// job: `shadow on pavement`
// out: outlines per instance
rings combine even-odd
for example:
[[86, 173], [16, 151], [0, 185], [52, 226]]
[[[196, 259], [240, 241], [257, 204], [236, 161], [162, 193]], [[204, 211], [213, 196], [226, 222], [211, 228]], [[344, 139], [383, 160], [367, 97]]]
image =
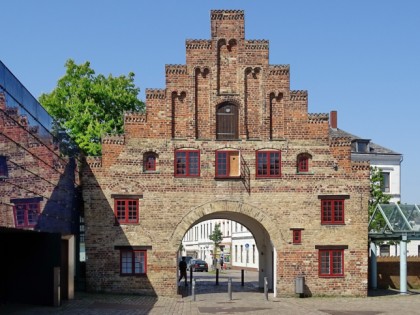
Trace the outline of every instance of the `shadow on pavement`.
[[[383, 289], [369, 290], [368, 295], [370, 297], [388, 296], [399, 295], [403, 295], [405, 294], [401, 294], [399, 290], [390, 288], [391, 289]], [[405, 295], [413, 295], [420, 294], [420, 290], [408, 290], [407, 294]]]

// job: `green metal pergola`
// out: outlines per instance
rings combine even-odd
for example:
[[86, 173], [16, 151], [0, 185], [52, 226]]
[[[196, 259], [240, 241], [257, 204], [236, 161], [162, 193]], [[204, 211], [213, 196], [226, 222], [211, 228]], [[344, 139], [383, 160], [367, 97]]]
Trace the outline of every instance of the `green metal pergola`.
[[382, 241], [400, 241], [400, 293], [407, 294], [407, 241], [414, 240], [420, 240], [420, 209], [418, 205], [399, 204], [393, 203], [391, 204], [378, 204], [375, 209], [369, 221], [370, 257], [371, 255], [371, 288], [377, 289], [377, 260], [376, 243]]

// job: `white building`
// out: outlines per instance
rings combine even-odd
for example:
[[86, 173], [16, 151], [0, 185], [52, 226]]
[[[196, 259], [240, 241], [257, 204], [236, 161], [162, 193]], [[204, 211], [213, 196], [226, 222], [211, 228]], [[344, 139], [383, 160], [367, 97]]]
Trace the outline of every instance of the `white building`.
[[182, 256], [190, 256], [205, 260], [211, 267], [213, 264], [213, 256], [214, 244], [209, 237], [213, 232], [216, 224], [220, 224], [220, 229], [223, 236], [223, 240], [220, 246], [222, 250], [217, 252], [217, 260], [220, 265], [220, 258], [223, 257], [224, 267], [236, 269], [249, 269], [258, 270], [258, 250], [253, 237], [246, 227], [234, 221], [228, 220], [209, 220], [200, 223], [192, 227], [185, 235], [182, 241]]
[[[374, 143], [369, 139], [361, 138], [344, 131], [337, 127], [337, 111], [332, 111], [330, 115], [331, 126], [330, 127], [330, 133], [332, 137], [347, 137], [351, 139], [352, 144], [351, 148], [352, 148], [351, 156], [353, 161], [370, 161], [371, 166], [379, 168], [382, 172], [384, 179], [383, 192], [391, 196], [390, 202], [401, 203], [401, 164], [403, 160], [403, 155]], [[377, 252], [381, 256], [399, 256], [399, 244], [382, 244], [378, 246]], [[420, 241], [412, 241], [407, 244], [407, 251], [409, 256], [420, 256]]]

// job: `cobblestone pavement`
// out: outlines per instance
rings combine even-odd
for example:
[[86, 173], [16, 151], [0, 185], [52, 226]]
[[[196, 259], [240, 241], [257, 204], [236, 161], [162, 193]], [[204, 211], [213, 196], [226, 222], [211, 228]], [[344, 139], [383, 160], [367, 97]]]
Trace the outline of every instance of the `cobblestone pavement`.
[[273, 298], [271, 294], [267, 302], [263, 293], [251, 292], [233, 292], [233, 300], [229, 300], [228, 293], [215, 293], [197, 294], [195, 302], [191, 296], [174, 298], [164, 297], [157, 298], [141, 296], [127, 295], [101, 294], [77, 293], [74, 300], [66, 301], [59, 307], [44, 307], [17, 305], [0, 306], [0, 314], [26, 314], [30, 315], [57, 314], [78, 314], [97, 315], [118, 314], [125, 315], [144, 314], [157, 315], [180, 314], [282, 314], [288, 315], [307, 314], [348, 315], [404, 314], [420, 314], [420, 294], [398, 295], [400, 294], [378, 296], [365, 298], [321, 298], [317, 297], [305, 298]]
[[178, 297], [160, 297], [108, 294], [77, 292], [73, 300], [64, 301], [60, 307], [47, 307], [23, 305], [0, 305], [0, 314], [33, 315], [55, 314], [70, 315], [82, 314], [93, 315], [106, 315], [110, 314], [133, 315], [141, 314], [160, 315], [181, 314], [185, 315], [196, 314], [247, 314], [251, 315], [270, 314], [298, 315], [303, 314], [348, 315], [406, 314], [420, 314], [420, 292], [412, 292], [406, 295], [401, 295], [395, 291], [375, 291], [372, 296], [365, 298], [355, 298], [335, 297], [324, 298], [320, 297], [300, 298], [296, 297], [282, 298], [275, 298], [270, 293], [266, 301], [264, 293], [259, 292], [256, 281], [249, 274], [249, 281], [243, 286], [236, 280], [232, 285], [232, 299], [231, 301], [228, 292], [227, 276], [222, 274], [219, 285], [215, 285], [214, 279], [205, 274], [197, 276], [195, 301], [191, 294], [191, 287], [180, 287]]

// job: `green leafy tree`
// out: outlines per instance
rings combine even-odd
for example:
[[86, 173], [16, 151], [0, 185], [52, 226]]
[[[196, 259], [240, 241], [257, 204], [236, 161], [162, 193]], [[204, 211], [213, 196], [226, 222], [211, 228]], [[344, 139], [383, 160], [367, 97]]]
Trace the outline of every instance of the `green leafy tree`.
[[209, 235], [209, 239], [214, 242], [213, 257], [213, 259], [217, 259], [217, 249], [220, 248], [220, 245], [223, 239], [222, 231], [220, 229], [220, 223], [216, 223], [213, 232]]
[[103, 74], [96, 75], [89, 62], [78, 65], [71, 58], [65, 63], [66, 71], [64, 76], [58, 80], [56, 88], [50, 93], [41, 95], [39, 101], [49, 113], [77, 144], [82, 151], [90, 155], [101, 155], [101, 136], [106, 133], [123, 133], [123, 112], [128, 111], [140, 111], [144, 109], [144, 103], [137, 98], [139, 90], [134, 83], [134, 73], [130, 72], [127, 76], [123, 75], [116, 77], [110, 75], [106, 78]]
[[[389, 203], [391, 196], [383, 193], [383, 189], [384, 183], [384, 178], [381, 169], [375, 167], [371, 167], [370, 172], [371, 180], [371, 184], [369, 206], [369, 220], [374, 212], [378, 204], [385, 204]], [[386, 223], [383, 217], [378, 213], [375, 216], [373, 223], [372, 221], [371, 229], [378, 231], [384, 227]]]

